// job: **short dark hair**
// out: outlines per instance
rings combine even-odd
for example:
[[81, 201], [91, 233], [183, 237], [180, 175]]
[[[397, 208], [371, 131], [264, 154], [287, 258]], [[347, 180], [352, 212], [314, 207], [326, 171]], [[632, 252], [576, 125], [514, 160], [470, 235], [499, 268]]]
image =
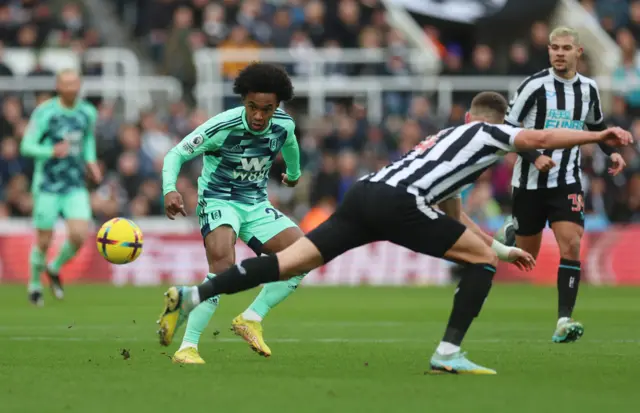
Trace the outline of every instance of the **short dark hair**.
[[293, 96], [293, 86], [290, 78], [286, 71], [281, 67], [276, 65], [258, 62], [253, 62], [239, 73], [234, 83], [233, 92], [245, 98], [250, 93], [271, 93], [275, 94], [279, 102], [292, 100]]
[[499, 121], [505, 117], [508, 108], [508, 104], [505, 98], [501, 94], [494, 92], [481, 92], [474, 97], [471, 104], [470, 113], [477, 116], [489, 116], [494, 120]]

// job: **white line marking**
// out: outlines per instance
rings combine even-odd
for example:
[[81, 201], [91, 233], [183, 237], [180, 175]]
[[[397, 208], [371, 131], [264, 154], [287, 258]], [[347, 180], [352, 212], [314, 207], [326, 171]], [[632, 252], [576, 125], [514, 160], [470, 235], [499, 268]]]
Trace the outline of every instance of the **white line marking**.
[[[428, 343], [435, 344], [438, 340], [428, 339], [396, 338], [310, 338], [303, 339], [295, 338], [276, 338], [267, 340], [269, 343], [343, 343], [366, 344], [420, 343]], [[97, 337], [71, 337], [49, 336], [13, 336], [11, 337], [0, 337], [0, 341], [47, 341], [80, 342], [157, 342], [157, 340], [150, 338], [128, 337], [99, 338]], [[545, 340], [539, 339], [535, 340], [515, 339], [510, 340], [498, 339], [469, 339], [464, 342], [493, 344], [505, 343], [515, 344], [522, 343], [551, 343], [551, 340]], [[606, 340], [595, 340], [587, 339], [588, 343], [603, 344], [635, 344], [640, 343], [640, 340], [632, 339]], [[237, 338], [215, 338], [212, 340], [206, 340], [207, 344], [211, 342], [231, 343], [244, 342], [244, 340]]]

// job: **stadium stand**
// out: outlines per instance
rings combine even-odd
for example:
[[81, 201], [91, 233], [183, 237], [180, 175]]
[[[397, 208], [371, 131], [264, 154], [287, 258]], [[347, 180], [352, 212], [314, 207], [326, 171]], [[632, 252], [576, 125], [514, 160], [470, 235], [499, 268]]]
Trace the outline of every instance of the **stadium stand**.
[[[172, 103], [167, 111], [151, 110], [142, 113], [137, 122], [124, 121], [111, 101], [100, 102], [97, 130], [100, 162], [106, 173], [105, 182], [93, 192], [92, 203], [96, 217], [100, 220], [119, 215], [137, 217], [164, 213], [159, 175], [164, 154], [184, 135], [213, 113], [201, 105], [198, 84], [204, 76], [197, 56], [207, 49], [245, 49], [248, 61], [266, 48], [287, 49], [294, 59], [286, 68], [293, 76], [304, 78], [314, 69], [308, 59], [319, 49], [339, 56], [345, 49], [386, 50], [382, 60], [371, 63], [330, 63], [323, 66], [324, 76], [334, 79], [358, 79], [373, 75], [399, 79], [416, 74], [410, 62], [411, 51], [401, 32], [388, 26], [382, 6], [378, 0], [281, 0], [225, 0], [220, 2], [159, 0], [147, 1], [117, 0], [117, 15], [132, 27], [131, 36], [143, 43], [161, 74], [180, 79], [186, 99]], [[383, 119], [372, 121], [369, 110], [360, 98], [329, 98], [321, 106], [323, 116], [309, 116], [308, 97], [303, 94], [287, 108], [299, 122], [298, 131], [305, 175], [301, 184], [294, 193], [279, 186], [277, 179], [284, 167], [282, 160], [272, 169], [272, 203], [311, 226], [339, 203], [346, 190], [363, 173], [373, 171], [410, 149], [426, 135], [444, 126], [460, 124], [473, 90], [455, 91], [450, 112], [441, 113], [437, 95], [416, 93], [408, 89], [384, 92], [382, 102]], [[84, 64], [83, 51], [102, 45], [81, 2], [52, 3], [35, 0], [24, 0], [0, 4], [0, 29], [3, 45], [0, 49], [0, 76], [50, 75], [61, 67], [77, 67], [87, 75], [101, 75], [102, 67]], [[549, 25], [541, 20], [531, 26], [528, 35], [513, 40], [506, 53], [498, 55], [490, 41], [469, 45], [443, 35], [436, 25], [424, 25], [424, 33], [436, 45], [443, 62], [442, 76], [473, 77], [524, 76], [548, 66], [546, 47]], [[609, 116], [610, 123], [628, 127], [640, 138], [640, 93], [637, 80], [640, 76], [636, 45], [640, 31], [640, 2], [583, 0], [582, 4], [611, 35], [623, 51], [624, 59], [613, 78], [619, 85]], [[18, 146], [33, 104], [50, 94], [3, 93], [0, 123], [0, 217], [30, 215], [32, 205], [29, 190], [30, 162], [20, 157]], [[628, 171], [614, 179], [607, 175], [606, 160], [596, 148], [585, 147], [582, 162], [588, 183], [587, 212], [613, 222], [640, 222], [640, 160], [638, 147], [625, 148]], [[465, 195], [467, 212], [475, 219], [487, 222], [509, 211], [510, 181], [513, 155], [489, 172]], [[201, 167], [197, 160], [185, 168], [177, 187], [185, 197], [187, 212], [194, 213], [197, 201], [195, 181]], [[221, 80], [231, 80], [248, 62], [226, 62], [221, 66]], [[237, 100], [225, 98], [223, 106], [237, 105]], [[588, 59], [579, 70], [589, 75]]]

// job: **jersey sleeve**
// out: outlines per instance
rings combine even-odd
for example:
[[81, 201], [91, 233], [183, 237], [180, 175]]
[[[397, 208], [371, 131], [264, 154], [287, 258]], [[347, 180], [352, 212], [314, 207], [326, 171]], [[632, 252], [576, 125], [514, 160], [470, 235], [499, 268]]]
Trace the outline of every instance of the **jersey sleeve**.
[[96, 149], [95, 126], [96, 128], [97, 113], [96, 109], [91, 105], [87, 103], [87, 108], [89, 119], [89, 124], [87, 127], [87, 131], [85, 135], [84, 149], [84, 158], [87, 163], [95, 163], [97, 160]]
[[536, 89], [534, 83], [528, 77], [519, 87], [509, 104], [509, 105], [505, 119], [505, 123], [515, 127], [520, 127], [522, 123], [532, 109], [535, 104], [535, 93]]
[[600, 125], [604, 126], [604, 119], [598, 87], [594, 84], [589, 84], [590, 93], [590, 97], [591, 105], [587, 114], [585, 121], [585, 123], [591, 131], [593, 127], [597, 127]]
[[[590, 100], [592, 103], [586, 118], [585, 123], [586, 126], [589, 131], [604, 131], [606, 127], [602, 110], [600, 96], [597, 84], [589, 85], [590, 93]], [[617, 151], [614, 148], [599, 141], [598, 145], [605, 154], [609, 156]]]
[[491, 145], [507, 152], [516, 152], [517, 150], [515, 146], [515, 138], [523, 129], [518, 127], [514, 127], [509, 125], [493, 125], [485, 124], [484, 130], [491, 138]]
[[226, 129], [218, 127], [219, 122], [214, 118], [200, 126], [190, 133], [179, 143], [168, 152], [164, 159], [162, 172], [163, 186], [163, 195], [176, 190], [176, 183], [182, 165], [186, 162], [208, 151], [215, 151], [221, 147], [226, 135]]
[[[519, 87], [516, 93], [510, 103], [505, 119], [505, 123], [513, 127], [520, 127], [522, 123], [535, 105], [535, 88], [530, 78], [527, 78]], [[517, 153], [525, 160], [531, 163], [534, 163], [538, 157], [543, 154], [535, 150], [519, 152]]]
[[299, 179], [301, 175], [300, 160], [300, 154], [299, 147], [295, 133], [295, 124], [292, 122], [287, 128], [287, 137], [282, 149], [282, 154], [286, 164], [286, 168], [287, 178], [291, 181], [295, 181]]
[[42, 138], [46, 133], [47, 127], [47, 114], [45, 109], [41, 106], [34, 110], [30, 118], [25, 134], [22, 139], [20, 147], [20, 151], [23, 156], [33, 158], [37, 160], [45, 160], [53, 157], [53, 148], [49, 145], [44, 145], [40, 142]]

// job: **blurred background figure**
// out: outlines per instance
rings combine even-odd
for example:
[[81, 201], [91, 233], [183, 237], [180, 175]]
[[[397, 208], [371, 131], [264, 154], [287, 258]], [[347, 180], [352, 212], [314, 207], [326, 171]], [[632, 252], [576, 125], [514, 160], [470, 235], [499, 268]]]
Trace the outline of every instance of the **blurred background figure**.
[[[76, 51], [84, 75], [102, 76], [106, 67], [103, 60], [90, 58], [92, 48], [104, 46], [135, 48], [137, 59], [147, 65], [145, 73], [171, 76], [179, 81], [185, 96], [179, 101], [152, 98], [143, 111], [125, 119], [120, 100], [104, 99], [99, 92], [89, 97], [99, 106], [96, 130], [99, 155], [107, 178], [94, 195], [95, 216], [104, 219], [118, 215], [145, 216], [162, 215], [161, 198], [157, 193], [164, 154], [196, 126], [212, 115], [201, 96], [205, 93], [222, 102], [221, 111], [239, 103], [235, 96], [217, 97], [219, 87], [199, 87], [212, 73], [199, 71], [199, 50], [244, 51], [242, 58], [218, 62], [213, 67], [221, 81], [233, 82], [238, 72], [267, 48], [281, 48], [291, 59], [283, 64], [300, 85], [319, 73], [335, 85], [348, 85], [358, 82], [389, 85], [379, 95], [379, 115], [366, 85], [362, 92], [323, 97], [324, 114], [309, 114], [309, 97], [304, 92], [284, 108], [297, 120], [297, 135], [301, 149], [304, 177], [295, 192], [281, 188], [278, 179], [284, 165], [278, 158], [272, 172], [271, 195], [283, 212], [301, 220], [311, 212], [327, 211], [340, 202], [345, 192], [362, 174], [372, 172], [411, 150], [420, 140], [442, 128], [464, 123], [464, 113], [476, 90], [453, 88], [449, 99], [431, 90], [417, 90], [408, 79], [417, 79], [422, 73], [412, 60], [416, 40], [386, 18], [383, 4], [375, 0], [226, 0], [222, 1], [118, 0], [112, 14], [99, 21], [89, 3], [70, 1], [55, 4], [34, 0], [0, 3], [0, 76], [51, 76], [64, 64], [49, 55], [51, 46]], [[446, 21], [412, 14], [425, 38], [433, 45], [436, 59], [441, 59], [440, 74], [448, 79], [477, 79], [477, 92], [486, 88], [483, 79], [495, 79], [507, 96], [521, 79], [549, 66], [547, 46], [550, 29], [547, 16], [521, 16], [527, 21], [510, 36], [498, 36], [498, 27], [485, 26], [458, 32]], [[622, 60], [611, 74], [615, 91], [605, 106], [607, 122], [640, 132], [635, 119], [640, 116], [640, 70], [637, 57], [637, 46], [640, 34], [640, 2], [582, 0], [582, 6], [596, 29], [611, 37], [621, 50]], [[28, 216], [28, 194], [19, 194], [23, 179], [30, 180], [33, 165], [14, 151], [21, 141], [27, 118], [37, 104], [52, 95], [47, 88], [21, 93], [0, 90], [0, 197], [3, 215]], [[637, 215], [635, 202], [626, 200], [636, 192], [638, 170], [637, 147], [623, 153], [629, 166], [623, 175], [613, 178], [606, 175], [606, 158], [586, 147], [582, 159], [584, 179], [587, 183], [587, 212], [608, 221], [630, 220]], [[514, 158], [508, 157], [467, 194], [474, 217], [488, 226], [510, 210], [510, 177]], [[197, 159], [183, 169], [183, 185], [195, 191], [202, 161]], [[344, 59], [355, 48], [368, 59], [355, 64]], [[15, 50], [34, 50], [33, 59], [23, 62]], [[586, 57], [581, 67], [589, 76], [592, 66]], [[106, 36], [108, 26], [120, 36]], [[509, 75], [512, 83], [501, 80]], [[231, 82], [223, 86], [230, 92]]]

